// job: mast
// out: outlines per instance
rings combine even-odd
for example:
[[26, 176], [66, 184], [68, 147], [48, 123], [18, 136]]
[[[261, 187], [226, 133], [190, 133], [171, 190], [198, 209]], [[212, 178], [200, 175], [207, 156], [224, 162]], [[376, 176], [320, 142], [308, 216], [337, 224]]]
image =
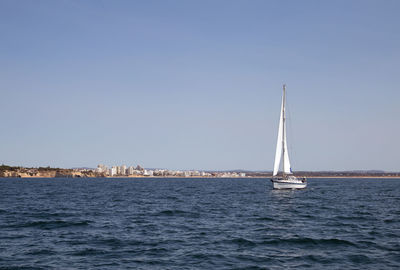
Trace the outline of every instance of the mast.
[[286, 86], [287, 85], [283, 84], [283, 95], [282, 112], [283, 117], [282, 120], [283, 121], [282, 124], [283, 124], [282, 127], [282, 157], [283, 161], [282, 166], [283, 171], [282, 173], [284, 177], [285, 175], [285, 139], [285, 122], [286, 118], [285, 113], [285, 106], [286, 98], [285, 94], [286, 90]]
[[280, 165], [282, 158], [282, 150], [284, 149], [283, 144], [283, 138], [284, 138], [282, 130], [283, 124], [283, 107], [284, 97], [282, 94], [281, 104], [279, 121], [278, 132], [276, 147], [275, 158], [273, 172], [273, 176], [279, 175], [278, 174]]

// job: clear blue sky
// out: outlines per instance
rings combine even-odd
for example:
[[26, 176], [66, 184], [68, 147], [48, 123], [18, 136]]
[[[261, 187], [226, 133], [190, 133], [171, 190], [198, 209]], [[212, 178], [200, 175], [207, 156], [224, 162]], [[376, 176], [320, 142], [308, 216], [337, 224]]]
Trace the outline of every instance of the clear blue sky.
[[70, 167], [121, 164], [178, 169], [232, 169], [271, 170], [275, 151], [282, 82], [287, 84], [289, 113], [289, 140], [293, 170], [332, 170], [369, 169], [400, 170], [400, 15], [400, 1], [191, 1], [2, 1], [0, 5], [0, 111], [2, 118], [0, 134], [0, 163], [13, 165]]

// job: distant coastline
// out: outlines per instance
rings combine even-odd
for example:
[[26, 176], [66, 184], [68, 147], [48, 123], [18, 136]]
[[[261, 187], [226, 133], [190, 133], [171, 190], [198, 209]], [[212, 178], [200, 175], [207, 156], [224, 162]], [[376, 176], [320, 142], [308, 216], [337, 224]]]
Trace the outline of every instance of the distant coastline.
[[[147, 170], [142, 168], [133, 174], [125, 175], [109, 175], [104, 172], [100, 172], [96, 169], [86, 168], [80, 168], [72, 169], [43, 167], [31, 168], [16, 166], [0, 165], [0, 178], [268, 178], [272, 177], [272, 172], [236, 170], [228, 171], [204, 171], [200, 172], [196, 171], [177, 171], [181, 174], [172, 174], [171, 171], [165, 170], [159, 170], [155, 169], [151, 170]], [[400, 178], [400, 172], [368, 171], [302, 171], [293, 173], [297, 176], [304, 176], [308, 178], [379, 178]]]

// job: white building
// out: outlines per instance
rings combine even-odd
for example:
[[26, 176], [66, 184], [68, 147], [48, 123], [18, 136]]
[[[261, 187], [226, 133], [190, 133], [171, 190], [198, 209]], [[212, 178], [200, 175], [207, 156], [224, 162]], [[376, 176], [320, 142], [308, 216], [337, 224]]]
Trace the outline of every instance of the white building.
[[103, 173], [107, 172], [108, 169], [107, 166], [103, 165], [104, 164], [99, 164], [96, 169], [96, 172], [99, 173]]
[[191, 171], [191, 176], [200, 176], [201, 175], [199, 171]]
[[112, 176], [116, 175], [117, 173], [117, 167], [115, 166], [111, 166], [113, 167], [109, 169], [109, 175]]
[[120, 175], [126, 175], [126, 171], [127, 169], [126, 165], [122, 165], [121, 167], [120, 165]]

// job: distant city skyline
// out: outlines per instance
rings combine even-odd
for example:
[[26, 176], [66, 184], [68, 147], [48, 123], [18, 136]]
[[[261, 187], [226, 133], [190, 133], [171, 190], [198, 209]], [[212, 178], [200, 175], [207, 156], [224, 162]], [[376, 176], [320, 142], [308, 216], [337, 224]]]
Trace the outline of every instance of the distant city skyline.
[[399, 1], [117, 1], [6, 1], [0, 1], [0, 27], [2, 35], [0, 46], [0, 112], [3, 118], [0, 136], [0, 163], [14, 166], [95, 167], [99, 164], [140, 164], [148, 168], [164, 168], [174, 170], [272, 170], [278, 124], [282, 84], [287, 84], [289, 150], [293, 171], [344, 170], [373, 170], [400, 171], [400, 128], [398, 124], [400, 113], [400, 71]]

